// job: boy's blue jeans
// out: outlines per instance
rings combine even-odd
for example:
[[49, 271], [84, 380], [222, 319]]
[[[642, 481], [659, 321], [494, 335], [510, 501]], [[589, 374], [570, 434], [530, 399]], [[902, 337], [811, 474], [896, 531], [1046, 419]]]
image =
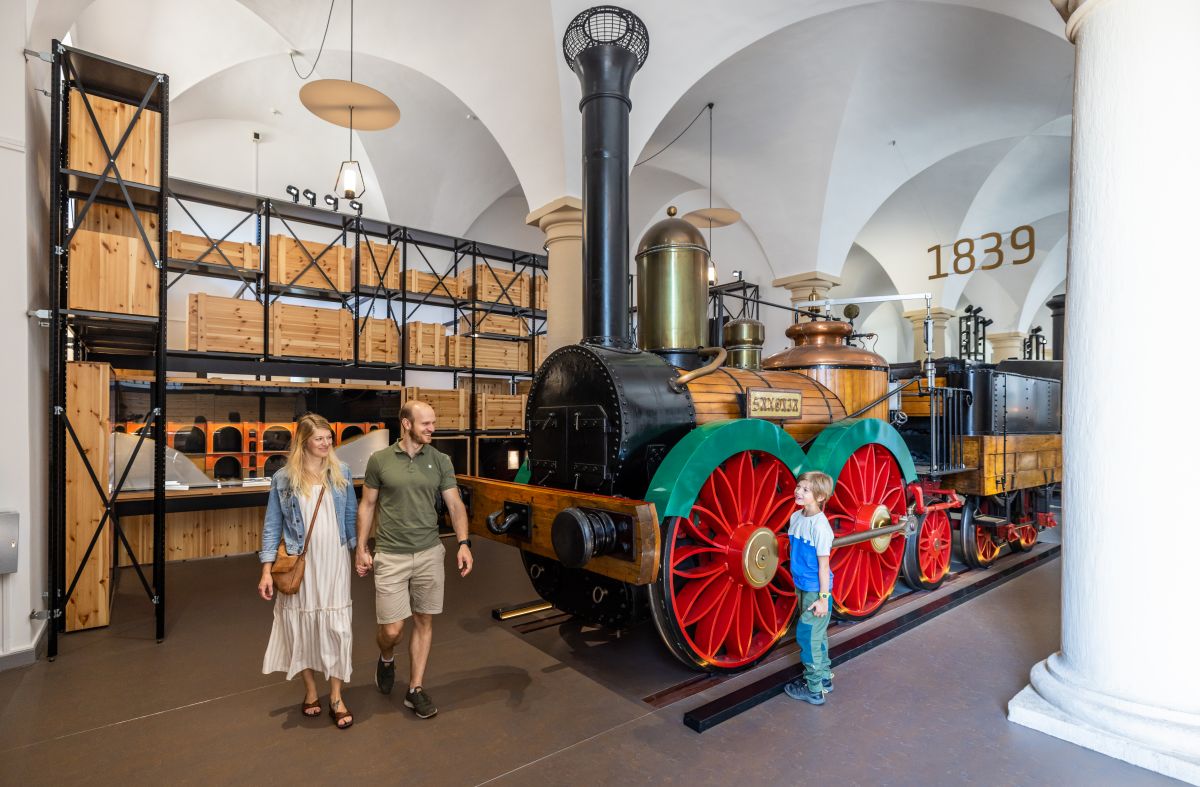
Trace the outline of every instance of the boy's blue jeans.
[[[831, 664], [828, 652], [827, 629], [831, 614], [819, 618], [809, 607], [820, 598], [817, 591], [803, 591], [800, 595], [800, 615], [796, 625], [796, 638], [800, 648], [800, 659], [805, 668], [804, 675], [809, 692], [819, 693], [823, 690], [822, 681], [831, 678]], [[829, 604], [832, 609], [832, 599]]]

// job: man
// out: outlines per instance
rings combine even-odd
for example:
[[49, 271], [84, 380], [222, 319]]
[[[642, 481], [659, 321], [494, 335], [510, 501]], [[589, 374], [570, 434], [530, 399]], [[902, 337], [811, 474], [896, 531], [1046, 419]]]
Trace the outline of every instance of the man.
[[[438, 535], [438, 516], [435, 506], [438, 494], [445, 502], [457, 540], [457, 568], [465, 578], [474, 567], [466, 511], [458, 490], [450, 458], [431, 446], [437, 416], [430, 404], [410, 399], [400, 410], [400, 438], [396, 443], [372, 455], [367, 466], [359, 510], [356, 570], [360, 577], [375, 568], [377, 641], [381, 653], [376, 672], [376, 686], [384, 695], [391, 692], [395, 678], [394, 649], [401, 639], [406, 618], [413, 617], [413, 629], [410, 641], [410, 682], [403, 704], [424, 720], [437, 714], [437, 708], [422, 686], [432, 640], [432, 616], [441, 612], [445, 579], [444, 550]], [[375, 557], [367, 550], [367, 543], [378, 510]]]

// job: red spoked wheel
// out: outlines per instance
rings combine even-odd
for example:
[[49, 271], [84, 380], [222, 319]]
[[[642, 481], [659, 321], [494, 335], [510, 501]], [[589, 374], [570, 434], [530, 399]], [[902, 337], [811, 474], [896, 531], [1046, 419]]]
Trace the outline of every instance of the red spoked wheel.
[[[903, 481], [898, 463], [887, 449], [877, 444], [866, 444], [855, 450], [841, 469], [833, 495], [824, 508], [836, 537], [895, 524], [906, 512], [906, 501]], [[834, 574], [833, 593], [834, 611], [840, 618], [853, 620], [864, 619], [877, 612], [891, 594], [900, 571], [905, 541], [903, 533], [895, 533], [833, 550], [830, 563]]]
[[1039, 530], [1036, 523], [1036, 513], [1032, 497], [1032, 490], [1021, 490], [1018, 494], [1018, 499], [1013, 503], [1012, 510], [1015, 538], [1010, 540], [1009, 544], [1014, 551], [1028, 552], [1037, 544], [1039, 536]]
[[788, 561], [787, 525], [794, 506], [794, 475], [776, 456], [759, 451], [743, 451], [728, 458], [708, 476], [688, 516], [666, 519], [659, 579], [650, 588], [651, 612], [664, 641], [681, 661], [713, 672], [745, 668], [765, 656], [787, 630], [796, 611], [797, 601]]
[[974, 520], [978, 507], [978, 502], [971, 498], [962, 509], [959, 538], [964, 561], [973, 568], [985, 568], [991, 565], [997, 558], [1003, 545], [996, 540], [993, 529], [975, 524]]
[[921, 517], [916, 538], [907, 539], [902, 569], [906, 583], [915, 589], [931, 590], [940, 586], [949, 572], [952, 547], [952, 530], [949, 518], [945, 510], [933, 510]]

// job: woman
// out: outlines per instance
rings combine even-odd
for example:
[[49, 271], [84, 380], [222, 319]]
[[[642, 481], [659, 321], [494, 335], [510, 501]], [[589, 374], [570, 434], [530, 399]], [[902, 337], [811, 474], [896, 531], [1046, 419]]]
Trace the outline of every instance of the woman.
[[[326, 418], [310, 413], [299, 418], [287, 462], [272, 478], [262, 536], [262, 574], [257, 588], [262, 599], [270, 600], [275, 593], [271, 570], [282, 538], [287, 554], [300, 554], [309, 527], [312, 522], [303, 578], [298, 594], [277, 596], [273, 625], [263, 664], [264, 674], [282, 670], [290, 681], [299, 671], [306, 689], [300, 713], [311, 718], [321, 714], [314, 671], [323, 671], [330, 684], [330, 715], [339, 729], [348, 729], [354, 721], [342, 698], [342, 688], [351, 676], [352, 615], [350, 560], [356, 545], [356, 502], [348, 466], [338, 461], [332, 448], [332, 430]], [[312, 519], [319, 499], [320, 509]]]

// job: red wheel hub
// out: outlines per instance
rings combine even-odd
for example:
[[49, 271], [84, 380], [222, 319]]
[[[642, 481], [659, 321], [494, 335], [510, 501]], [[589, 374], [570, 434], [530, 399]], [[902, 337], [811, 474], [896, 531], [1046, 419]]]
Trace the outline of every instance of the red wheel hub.
[[759, 451], [747, 451], [732, 456], [713, 472], [704, 485], [687, 518], [675, 520], [669, 528], [666, 548], [667, 592], [674, 621], [697, 663], [724, 668], [735, 668], [751, 663], [764, 655], [785, 632], [798, 604], [789, 568], [786, 529], [794, 504], [794, 475], [779, 459]]
[[[878, 444], [868, 444], [855, 450], [840, 471], [834, 493], [825, 508], [836, 538], [897, 521], [905, 512], [906, 502], [904, 486], [898, 465], [889, 451]], [[867, 617], [877, 611], [891, 594], [898, 576], [903, 555], [904, 535], [895, 533], [833, 550], [831, 565], [834, 575], [833, 597], [836, 611], [844, 617], [857, 618]]]

